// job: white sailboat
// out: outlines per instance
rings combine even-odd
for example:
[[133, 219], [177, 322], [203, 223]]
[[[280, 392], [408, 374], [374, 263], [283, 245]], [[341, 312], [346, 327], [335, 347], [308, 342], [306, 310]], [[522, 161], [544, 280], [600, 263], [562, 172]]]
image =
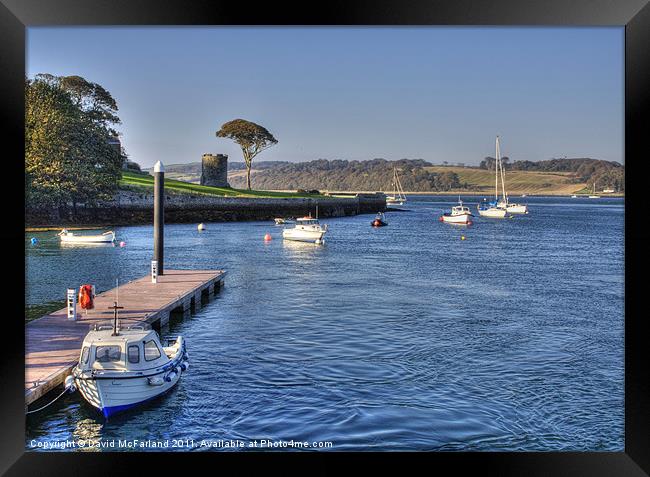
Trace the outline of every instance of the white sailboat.
[[593, 184], [593, 190], [592, 195], [589, 195], [588, 198], [593, 199], [601, 198], [600, 197], [600, 196], [596, 194], [595, 189], [595, 181]]
[[386, 205], [403, 205], [403, 203], [407, 201], [406, 197], [403, 192], [402, 186], [397, 173], [397, 169], [398, 168], [394, 167], [393, 180], [394, 191], [392, 196], [386, 196]]
[[499, 157], [499, 161], [501, 172], [502, 185], [503, 193], [503, 198], [499, 201], [498, 201], [497, 205], [506, 209], [506, 212], [513, 214], [528, 214], [528, 210], [527, 205], [523, 204], [513, 203], [509, 201], [508, 195], [505, 189], [505, 174], [503, 166], [500, 157], [499, 138], [497, 135], [497, 156]]
[[[496, 137], [496, 151], [495, 174], [495, 200], [483, 204], [479, 204], [477, 208], [480, 216], [490, 218], [505, 218], [507, 212], [506, 208], [500, 205], [498, 194], [498, 181], [501, 164], [499, 141], [499, 136]], [[503, 185], [503, 178], [502, 180], [503, 195], [505, 200], [505, 189]]]

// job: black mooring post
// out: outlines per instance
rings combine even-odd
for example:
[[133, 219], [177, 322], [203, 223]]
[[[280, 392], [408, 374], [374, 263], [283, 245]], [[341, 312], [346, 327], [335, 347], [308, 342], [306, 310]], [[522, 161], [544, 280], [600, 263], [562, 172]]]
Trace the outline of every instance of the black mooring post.
[[158, 264], [158, 275], [164, 275], [164, 219], [164, 166], [160, 160], [154, 165], [154, 259]]

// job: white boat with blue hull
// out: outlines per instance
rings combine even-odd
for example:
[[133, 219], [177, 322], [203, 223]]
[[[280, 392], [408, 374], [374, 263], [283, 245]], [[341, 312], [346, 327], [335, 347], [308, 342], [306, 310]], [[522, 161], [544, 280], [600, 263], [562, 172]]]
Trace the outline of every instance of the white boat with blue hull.
[[162, 347], [158, 334], [147, 324], [142, 322], [96, 325], [87, 335], [84, 340], [78, 365], [73, 368], [72, 374], [75, 383], [85, 400], [103, 413], [106, 418], [160, 396], [175, 386], [183, 372], [189, 368], [189, 359], [184, 339], [180, 336], [166, 347]]

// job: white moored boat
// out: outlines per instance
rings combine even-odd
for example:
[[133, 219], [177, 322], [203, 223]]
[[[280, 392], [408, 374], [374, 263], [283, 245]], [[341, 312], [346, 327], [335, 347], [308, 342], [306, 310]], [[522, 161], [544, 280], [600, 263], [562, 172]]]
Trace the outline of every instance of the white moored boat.
[[[503, 174], [501, 168], [501, 164], [499, 136], [496, 137], [496, 151], [495, 174], [495, 200], [490, 202], [485, 202], [478, 205], [477, 209], [480, 216], [490, 218], [505, 218], [507, 213], [505, 205], [506, 196], [505, 191], [505, 187], [503, 181]], [[503, 198], [500, 202], [498, 195], [498, 180], [500, 171], [501, 169], [502, 180]]]
[[507, 212], [505, 208], [501, 208], [497, 206], [493, 201], [484, 206], [479, 205], [478, 210], [480, 216], [490, 218], [505, 218]]
[[73, 243], [110, 243], [115, 241], [115, 232], [111, 231], [107, 231], [100, 235], [76, 235], [72, 232], [70, 232], [66, 229], [63, 229], [60, 233], [56, 234], [60, 237], [60, 242]]
[[514, 214], [527, 214], [529, 213], [527, 205], [523, 204], [514, 203], [510, 202], [507, 192], [505, 190], [505, 174], [502, 162], [500, 157], [499, 138], [497, 135], [497, 144], [496, 142], [498, 160], [499, 160], [502, 183], [503, 196], [501, 200], [496, 202], [498, 207], [505, 208], [507, 213]]
[[158, 334], [146, 323], [140, 322], [121, 323], [116, 325], [106, 324], [96, 325], [86, 336], [83, 343], [79, 362], [73, 369], [72, 374], [75, 384], [86, 401], [103, 413], [106, 418], [118, 412], [126, 410], [160, 395], [171, 389], [179, 380], [182, 372], [188, 369], [188, 356], [183, 338], [179, 336], [171, 346], [162, 347]]
[[529, 212], [526, 204], [522, 204], [510, 203], [506, 194], [506, 199], [498, 202], [498, 206], [506, 209], [506, 212], [513, 214], [528, 214]]
[[393, 184], [394, 190], [392, 196], [386, 196], [386, 205], [403, 205], [407, 201], [406, 197], [403, 192], [402, 186], [397, 173], [397, 168], [394, 167], [393, 180]]
[[317, 218], [307, 217], [303, 217], [301, 218], [297, 218], [295, 226], [291, 228], [285, 228], [283, 231], [283, 239], [320, 244], [324, 243], [324, 236], [327, 230], [327, 225], [321, 225]]
[[450, 213], [449, 212], [445, 213], [440, 216], [439, 221], [447, 223], [459, 224], [472, 225], [471, 217], [473, 217], [470, 210], [467, 206], [463, 205], [462, 201], [459, 199], [459, 206], [453, 206]]

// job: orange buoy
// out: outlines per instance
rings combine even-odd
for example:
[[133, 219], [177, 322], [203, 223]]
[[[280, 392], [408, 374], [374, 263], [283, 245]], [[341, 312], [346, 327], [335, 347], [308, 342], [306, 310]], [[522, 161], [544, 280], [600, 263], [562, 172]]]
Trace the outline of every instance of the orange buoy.
[[272, 236], [268, 233], [264, 235], [264, 241], [266, 241], [267, 242], [272, 240]]

